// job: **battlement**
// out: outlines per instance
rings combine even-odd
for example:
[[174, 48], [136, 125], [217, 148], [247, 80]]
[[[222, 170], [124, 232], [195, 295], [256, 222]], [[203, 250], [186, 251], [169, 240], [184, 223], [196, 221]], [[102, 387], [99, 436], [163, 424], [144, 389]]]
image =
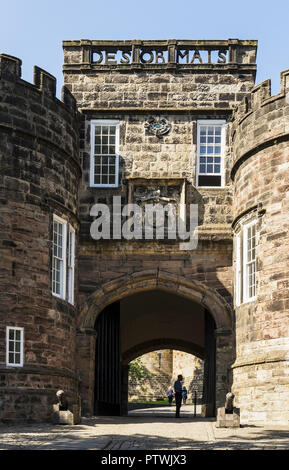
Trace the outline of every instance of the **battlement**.
[[0, 130], [7, 135], [13, 133], [31, 140], [37, 138], [39, 142], [51, 147], [66, 155], [66, 159], [73, 160], [79, 172], [79, 116], [75, 99], [67, 87], [62, 87], [62, 101], [56, 97], [56, 78], [44, 70], [36, 66], [34, 68], [33, 84], [21, 79], [21, 67], [22, 63], [20, 59], [6, 54], [0, 54]]
[[289, 69], [280, 73], [281, 81], [281, 90], [279, 94], [271, 96], [271, 80], [267, 79], [253, 88], [249, 94], [240, 103], [235, 109], [233, 115], [233, 122], [231, 136], [231, 141], [233, 149], [233, 157], [231, 175], [233, 179], [237, 170], [244, 160], [256, 151], [269, 146], [277, 139], [284, 139], [288, 138], [289, 134], [288, 115], [289, 117]]
[[64, 57], [63, 71], [97, 70], [102, 72], [114, 70], [130, 71], [153, 70], [164, 71], [169, 69], [174, 70], [214, 70], [223, 71], [232, 69], [256, 71], [256, 63], [257, 41], [253, 40], [247, 40], [243, 41], [238, 39], [218, 40], [178, 40], [174, 39], [164, 40], [144, 40], [120, 41], [90, 40], [84, 39], [77, 41], [63, 41]]
[[268, 99], [271, 102], [279, 99], [283, 97], [289, 90], [289, 69], [285, 70], [280, 73], [281, 89], [280, 93], [272, 96], [271, 93], [271, 81], [272, 80], [268, 79], [255, 86], [251, 91], [250, 96], [244, 98], [240, 103], [235, 109], [233, 115], [235, 121], [239, 122], [243, 120], [247, 115], [253, 111], [255, 111], [268, 103]]
[[74, 98], [67, 87], [63, 86], [61, 93], [61, 101], [56, 98], [56, 78], [44, 70], [34, 65], [33, 84], [21, 79], [22, 76], [21, 69], [22, 62], [19, 58], [5, 54], [0, 54], [0, 80], [5, 80], [13, 82], [21, 82], [22, 85], [26, 85], [29, 87], [33, 87], [52, 99], [54, 99], [61, 105], [65, 105], [68, 111], [74, 114], [77, 112], [76, 100]]

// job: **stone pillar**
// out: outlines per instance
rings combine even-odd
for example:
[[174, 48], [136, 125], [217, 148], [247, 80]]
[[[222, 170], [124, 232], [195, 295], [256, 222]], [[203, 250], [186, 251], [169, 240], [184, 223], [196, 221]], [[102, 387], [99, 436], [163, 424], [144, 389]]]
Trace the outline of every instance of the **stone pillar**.
[[76, 349], [77, 353], [76, 358], [77, 372], [79, 376], [79, 391], [81, 398], [82, 413], [85, 415], [93, 415], [94, 407], [94, 391], [95, 369], [95, 354], [96, 332], [94, 329], [86, 328], [87, 329], [82, 329], [77, 332], [76, 342], [77, 346]]
[[216, 342], [216, 408], [224, 406], [227, 392], [231, 389], [232, 381], [231, 365], [234, 360], [234, 337], [231, 329], [218, 328], [220, 329], [215, 330]]

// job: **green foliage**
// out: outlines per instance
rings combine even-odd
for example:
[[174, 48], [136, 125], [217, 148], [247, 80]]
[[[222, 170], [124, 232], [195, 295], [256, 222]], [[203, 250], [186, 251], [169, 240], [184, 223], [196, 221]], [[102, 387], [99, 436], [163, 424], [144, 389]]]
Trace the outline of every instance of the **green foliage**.
[[154, 375], [153, 374], [149, 372], [147, 368], [141, 363], [141, 359], [140, 357], [130, 362], [129, 367], [129, 379], [136, 379], [138, 380], [152, 377]]

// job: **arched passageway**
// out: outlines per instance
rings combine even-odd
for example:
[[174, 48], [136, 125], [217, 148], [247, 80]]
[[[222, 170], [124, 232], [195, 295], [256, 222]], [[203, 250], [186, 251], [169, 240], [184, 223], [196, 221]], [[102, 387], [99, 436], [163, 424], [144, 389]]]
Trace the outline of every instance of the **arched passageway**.
[[78, 339], [78, 366], [81, 379], [81, 392], [84, 411], [89, 414], [125, 414], [127, 410], [127, 374], [129, 361], [152, 348], [171, 347], [185, 350], [205, 359], [205, 370], [206, 384], [204, 394], [206, 413], [213, 415], [216, 404], [222, 403], [229, 384], [228, 368], [233, 359], [233, 343], [231, 326], [230, 309], [219, 295], [199, 285], [160, 274], [154, 276], [142, 275], [126, 282], [119, 280], [115, 286], [111, 283], [94, 294], [84, 308], [81, 316], [82, 326], [79, 330]]
[[[162, 349], [155, 348], [152, 344], [148, 351], [129, 362], [128, 399], [128, 412], [133, 411], [134, 416], [139, 412], [136, 410], [144, 410], [146, 416], [158, 413], [161, 417], [164, 414], [173, 415], [175, 411], [174, 406], [174, 384], [179, 374], [183, 376], [182, 387], [184, 391], [183, 404], [187, 405], [185, 411], [186, 415], [193, 415], [195, 412], [199, 414], [202, 401], [203, 391], [204, 361], [199, 357], [189, 352], [190, 348], [186, 347], [186, 351], [182, 349], [175, 349], [170, 346], [175, 343], [172, 341], [168, 343], [169, 347]], [[171, 399], [169, 400], [169, 389]], [[192, 405], [196, 405], [196, 409]]]

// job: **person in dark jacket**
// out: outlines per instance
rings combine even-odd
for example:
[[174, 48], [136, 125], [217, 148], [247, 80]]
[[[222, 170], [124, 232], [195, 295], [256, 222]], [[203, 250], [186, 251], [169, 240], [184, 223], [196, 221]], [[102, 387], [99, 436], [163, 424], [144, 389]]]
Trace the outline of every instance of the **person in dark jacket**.
[[176, 409], [176, 413], [175, 417], [178, 418], [180, 418], [180, 410], [182, 402], [182, 382], [183, 378], [182, 375], [178, 375], [177, 381], [175, 381], [174, 387], [175, 395]]

